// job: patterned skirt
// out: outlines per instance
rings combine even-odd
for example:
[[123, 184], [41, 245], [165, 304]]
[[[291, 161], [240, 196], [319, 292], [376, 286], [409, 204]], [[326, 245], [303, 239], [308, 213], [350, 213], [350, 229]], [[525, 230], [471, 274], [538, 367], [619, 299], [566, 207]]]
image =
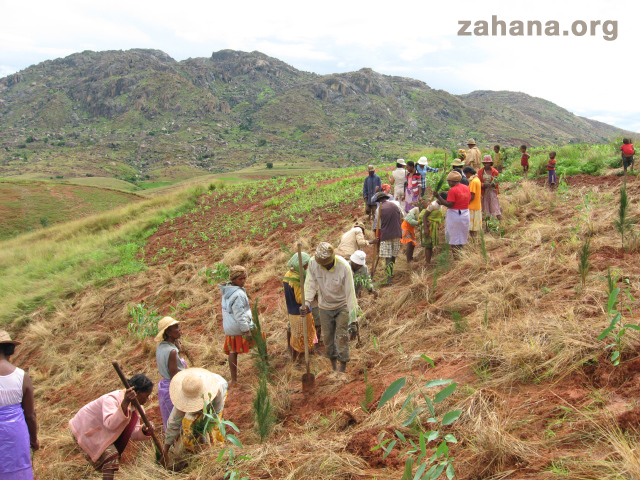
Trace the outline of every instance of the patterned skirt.
[[501, 211], [498, 199], [498, 196], [495, 190], [491, 188], [486, 190], [482, 192], [481, 202], [482, 206], [482, 210], [485, 217], [490, 215], [496, 217], [501, 214]]
[[401, 226], [402, 230], [402, 235], [401, 243], [407, 244], [410, 243], [416, 246], [417, 244], [415, 232], [415, 227], [412, 226], [404, 219]]
[[225, 336], [225, 340], [223, 348], [225, 354], [234, 353], [248, 353], [254, 345], [253, 339], [247, 339], [241, 335], [235, 336]]

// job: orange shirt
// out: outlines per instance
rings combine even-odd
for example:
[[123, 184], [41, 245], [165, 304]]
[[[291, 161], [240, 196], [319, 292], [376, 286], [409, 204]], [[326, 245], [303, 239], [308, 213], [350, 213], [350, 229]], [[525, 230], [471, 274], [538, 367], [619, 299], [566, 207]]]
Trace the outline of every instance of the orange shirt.
[[469, 207], [470, 210], [481, 210], [481, 196], [482, 184], [478, 177], [474, 176], [470, 181], [469, 189], [471, 193], [475, 193], [474, 200], [470, 202]]

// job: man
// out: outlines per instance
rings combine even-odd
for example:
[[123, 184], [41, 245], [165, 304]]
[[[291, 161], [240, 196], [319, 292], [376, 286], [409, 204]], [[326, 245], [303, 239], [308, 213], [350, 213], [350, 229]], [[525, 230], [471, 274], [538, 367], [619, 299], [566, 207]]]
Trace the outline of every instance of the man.
[[456, 171], [461, 174], [462, 179], [460, 183], [469, 186], [469, 181], [463, 173], [463, 169], [464, 165], [463, 161], [459, 159], [454, 159], [451, 164], [453, 171]]
[[374, 165], [368, 165], [368, 176], [365, 178], [363, 188], [363, 197], [365, 201], [365, 214], [371, 219], [372, 215], [375, 211], [377, 207], [377, 204], [372, 202], [371, 197], [380, 189], [382, 185], [380, 177], [375, 173], [375, 169]]
[[[359, 221], [356, 221], [354, 227], [342, 235], [339, 245], [334, 252], [344, 258], [348, 257], [356, 251], [368, 245], [368, 243], [364, 235], [365, 231], [365, 227], [363, 223]], [[370, 200], [377, 209], [377, 205], [371, 197]]]
[[401, 226], [403, 217], [401, 210], [395, 205], [387, 200], [391, 199], [388, 195], [381, 192], [377, 195], [377, 199], [380, 204], [378, 211], [380, 218], [380, 235], [369, 243], [380, 243], [380, 257], [385, 259], [387, 278], [386, 285], [390, 285], [393, 278], [393, 270], [397, 254], [400, 252], [402, 232]]
[[351, 267], [354, 280], [354, 284], [356, 297], [360, 297], [364, 287], [365, 288], [377, 298], [379, 295], [373, 285], [366, 263], [366, 253], [360, 250], [356, 250], [350, 257], [349, 263]]
[[406, 174], [405, 168], [407, 163], [402, 159], [398, 159], [396, 163], [396, 168], [389, 176], [389, 183], [394, 186], [394, 192], [393, 199], [398, 202], [404, 210], [404, 201]]
[[335, 255], [333, 247], [328, 242], [321, 242], [316, 249], [315, 255], [309, 262], [305, 283], [305, 306], [301, 308], [301, 314], [305, 314], [311, 311], [311, 304], [317, 293], [318, 299], [319, 314], [326, 351], [326, 355], [330, 360], [334, 371], [346, 373], [346, 364], [350, 361], [349, 350], [349, 324], [355, 321], [356, 317], [357, 302], [353, 280], [352, 270], [348, 262], [340, 256]]
[[482, 216], [481, 197], [482, 183], [476, 174], [477, 172], [470, 166], [465, 166], [463, 172], [470, 183], [469, 187], [471, 196], [470, 197], [469, 210], [470, 220], [469, 231], [471, 236], [474, 237], [482, 228]]
[[466, 157], [464, 162], [464, 166], [473, 166], [474, 170], [479, 171], [482, 167], [482, 156], [481, 151], [477, 148], [475, 140], [472, 138], [467, 141], [469, 149], [466, 153]]
[[424, 199], [426, 188], [426, 175], [428, 172], [435, 173], [439, 171], [439, 168], [434, 168], [429, 166], [427, 157], [423, 157], [420, 158], [416, 167], [416, 171], [421, 175], [421, 185], [422, 191], [421, 195]]

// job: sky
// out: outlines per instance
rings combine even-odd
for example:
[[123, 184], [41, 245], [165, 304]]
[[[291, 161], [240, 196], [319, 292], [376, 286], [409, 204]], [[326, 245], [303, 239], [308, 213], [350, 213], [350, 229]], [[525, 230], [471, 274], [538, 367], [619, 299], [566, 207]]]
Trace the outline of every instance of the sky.
[[[0, 0], [3, 21], [0, 31], [0, 78], [35, 64], [86, 50], [124, 50], [132, 48], [150, 48], [162, 50], [177, 60], [210, 56], [212, 52], [227, 49], [259, 51], [282, 60], [298, 69], [324, 74], [346, 72], [368, 67], [380, 73], [419, 79], [434, 88], [458, 94], [481, 90], [512, 90], [547, 99], [574, 113], [640, 133], [640, 95], [634, 95], [639, 70], [636, 54], [640, 2], [627, 0], [540, 1], [508, 0], [437, 0], [310, 2], [284, 0], [227, 2], [123, 0], [77, 0], [17, 2], [13, 0]], [[491, 33], [493, 16], [510, 30], [511, 22], [523, 21], [525, 35], [482, 35], [482, 20], [488, 24], [487, 33]], [[526, 35], [528, 21], [541, 21], [543, 35]], [[470, 36], [458, 35], [462, 20], [470, 22]], [[550, 21], [558, 22], [558, 36], [544, 34], [545, 27], [554, 28]], [[573, 35], [581, 32], [584, 24], [588, 30], [583, 36]]]

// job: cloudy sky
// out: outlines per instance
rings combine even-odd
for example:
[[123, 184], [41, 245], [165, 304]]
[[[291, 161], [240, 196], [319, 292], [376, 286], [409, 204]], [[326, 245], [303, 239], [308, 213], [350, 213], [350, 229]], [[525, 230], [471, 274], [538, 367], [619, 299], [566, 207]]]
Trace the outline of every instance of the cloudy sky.
[[[307, 2], [285, 0], [225, 2], [118, 0], [88, 2], [84, 0], [30, 1], [0, 0], [3, 21], [0, 31], [0, 78], [36, 63], [85, 50], [111, 50], [135, 48], [151, 48], [163, 50], [177, 60], [209, 56], [212, 52], [228, 48], [247, 51], [257, 50], [280, 59], [299, 69], [322, 74], [351, 71], [369, 67], [381, 73], [417, 78], [434, 88], [460, 94], [482, 89], [519, 91], [549, 100], [577, 114], [640, 132], [640, 96], [634, 93], [639, 71], [636, 55], [640, 2], [628, 0], [541, 1], [507, 0], [438, 0]], [[490, 34], [493, 15], [505, 22], [508, 30], [514, 20], [525, 22], [539, 20], [543, 28], [542, 36], [458, 36], [459, 21], [477, 22], [488, 21]], [[544, 36], [545, 23], [557, 20], [559, 36]], [[584, 21], [588, 32], [582, 36], [573, 35], [572, 25], [579, 34], [583, 27]]]

